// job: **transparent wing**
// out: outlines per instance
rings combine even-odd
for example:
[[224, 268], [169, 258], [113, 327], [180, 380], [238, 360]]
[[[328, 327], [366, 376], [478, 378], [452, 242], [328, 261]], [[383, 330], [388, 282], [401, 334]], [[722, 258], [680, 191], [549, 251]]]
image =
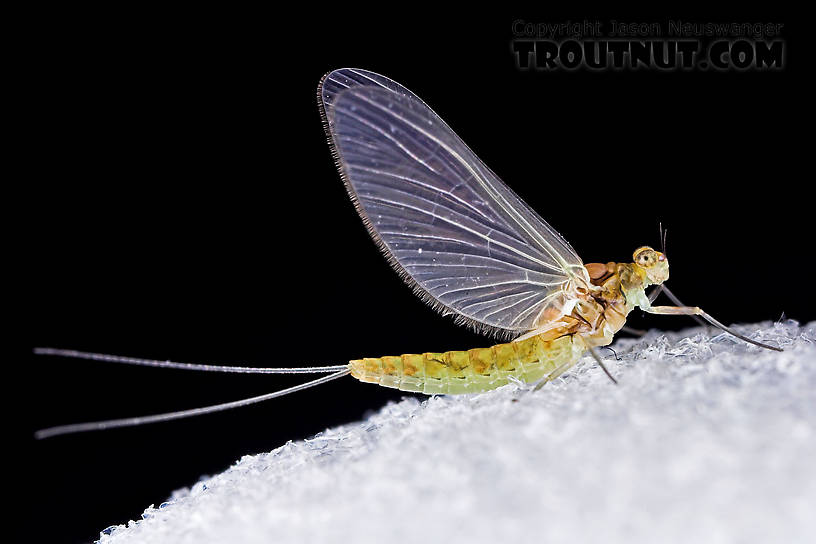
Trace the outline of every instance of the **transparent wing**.
[[356, 69], [343, 69], [328, 73], [320, 83], [318, 99], [337, 165], [364, 224], [396, 270], [431, 305], [485, 331], [514, 333], [534, 329], [546, 309], [554, 308], [561, 312], [573, 288], [590, 284], [582, 262], [569, 243], [510, 190], [425, 103], [398, 83], [374, 73]]

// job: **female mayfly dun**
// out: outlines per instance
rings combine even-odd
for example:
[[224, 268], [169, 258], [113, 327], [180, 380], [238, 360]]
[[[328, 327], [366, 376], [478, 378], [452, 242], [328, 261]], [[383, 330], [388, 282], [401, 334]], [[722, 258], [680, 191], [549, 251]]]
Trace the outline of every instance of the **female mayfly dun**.
[[[219, 405], [152, 416], [61, 426], [38, 431], [38, 437], [177, 419], [259, 402], [325, 383], [349, 374], [362, 381], [424, 394], [456, 394], [488, 391], [514, 380], [541, 385], [570, 369], [588, 351], [614, 382], [593, 348], [610, 344], [635, 306], [651, 314], [693, 315], [745, 341], [769, 349], [782, 351], [734, 332], [698, 308], [683, 306], [663, 284], [670, 277], [666, 253], [644, 246], [635, 250], [632, 262], [583, 263], [569, 243], [501, 181], [423, 101], [401, 85], [381, 75], [359, 69], [340, 69], [325, 75], [318, 86], [318, 102], [333, 157], [350, 196], [367, 229], [392, 266], [423, 300], [434, 308], [480, 330], [513, 340], [486, 348], [358, 359], [343, 365], [295, 368], [256, 368], [177, 363], [46, 348], [35, 349], [36, 353], [140, 365], [223, 372], [260, 373], [326, 373], [322, 378], [273, 393]], [[653, 301], [663, 291], [676, 306], [652, 306]], [[656, 286], [648, 296], [644, 290]]]

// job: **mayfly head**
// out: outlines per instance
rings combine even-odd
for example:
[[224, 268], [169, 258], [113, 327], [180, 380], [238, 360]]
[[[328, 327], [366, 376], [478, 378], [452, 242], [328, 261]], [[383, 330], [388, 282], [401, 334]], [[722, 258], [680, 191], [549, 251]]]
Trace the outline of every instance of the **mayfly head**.
[[636, 268], [643, 272], [648, 279], [650, 283], [660, 285], [668, 279], [669, 275], [669, 267], [668, 260], [664, 253], [656, 251], [649, 246], [643, 246], [634, 251], [633, 258], [633, 262]]

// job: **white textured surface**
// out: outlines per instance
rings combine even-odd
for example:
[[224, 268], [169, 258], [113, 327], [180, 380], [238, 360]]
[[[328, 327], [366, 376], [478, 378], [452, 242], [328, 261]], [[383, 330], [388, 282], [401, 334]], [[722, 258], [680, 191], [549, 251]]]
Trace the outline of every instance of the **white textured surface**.
[[791, 322], [737, 327], [743, 334], [786, 348], [784, 354], [762, 350], [721, 334], [710, 337], [697, 329], [616, 342], [620, 362], [603, 350], [604, 360], [621, 383], [615, 388], [588, 357], [568, 375], [536, 392], [513, 385], [482, 395], [409, 400], [388, 406], [367, 421], [330, 430], [308, 441], [288, 444], [268, 454], [246, 456], [225, 472], [177, 493], [162, 508], [146, 510], [145, 519], [115, 528], [100, 539], [104, 544], [169, 543], [374, 542], [392, 544], [399, 542], [812, 542], [816, 534], [816, 322], [803, 326]]

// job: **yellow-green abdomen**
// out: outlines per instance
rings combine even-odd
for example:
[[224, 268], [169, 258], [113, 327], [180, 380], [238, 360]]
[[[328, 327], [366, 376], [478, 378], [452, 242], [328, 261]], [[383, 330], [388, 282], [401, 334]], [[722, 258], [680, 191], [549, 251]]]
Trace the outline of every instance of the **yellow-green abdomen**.
[[531, 384], [549, 375], [555, 370], [575, 362], [582, 352], [573, 342], [573, 336], [566, 335], [548, 341], [539, 335], [521, 341], [495, 345], [491, 347], [439, 353], [410, 354], [353, 360], [349, 364], [352, 376], [360, 380], [406, 391], [421, 392], [427, 394], [456, 394], [480, 392], [496, 388], [507, 383], [509, 376]]

